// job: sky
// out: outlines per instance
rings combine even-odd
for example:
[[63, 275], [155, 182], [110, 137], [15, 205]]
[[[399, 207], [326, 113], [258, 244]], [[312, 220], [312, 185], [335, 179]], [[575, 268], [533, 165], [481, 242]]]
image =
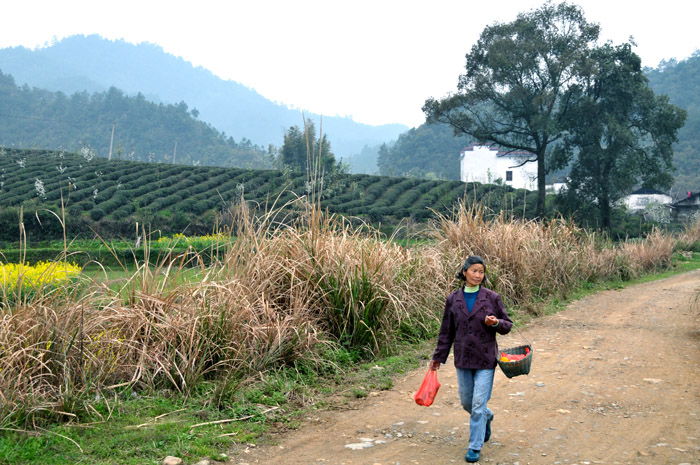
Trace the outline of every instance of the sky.
[[[157, 44], [166, 52], [209, 70], [220, 78], [242, 83], [270, 100], [295, 108], [327, 116], [347, 116], [358, 122], [374, 125], [400, 123], [414, 128], [424, 122], [422, 106], [428, 97], [440, 98], [456, 90], [458, 77], [464, 71], [465, 57], [486, 25], [514, 20], [519, 12], [526, 12], [543, 5], [542, 0], [368, 0], [260, 0], [238, 1], [123, 0], [116, 2], [97, 0], [22, 0], [2, 3], [0, 14], [4, 20], [0, 32], [0, 48], [22, 46], [33, 49], [75, 34], [97, 34], [108, 39]], [[661, 60], [688, 58], [700, 47], [696, 16], [690, 12], [693, 3], [686, 0], [580, 0], [568, 2], [581, 6], [588, 21], [601, 25], [601, 40], [621, 44], [633, 36], [643, 66], [656, 67]]]

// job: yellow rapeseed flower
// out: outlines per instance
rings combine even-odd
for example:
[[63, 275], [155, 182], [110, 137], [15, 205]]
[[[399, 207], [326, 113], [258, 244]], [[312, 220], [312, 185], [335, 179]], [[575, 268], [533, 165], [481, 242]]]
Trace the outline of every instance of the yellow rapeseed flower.
[[74, 277], [78, 276], [81, 272], [81, 268], [76, 263], [50, 262], [41, 261], [33, 265], [26, 264], [0, 263], [0, 284], [6, 293], [11, 293], [20, 285], [23, 290], [36, 289], [46, 286], [57, 287]]

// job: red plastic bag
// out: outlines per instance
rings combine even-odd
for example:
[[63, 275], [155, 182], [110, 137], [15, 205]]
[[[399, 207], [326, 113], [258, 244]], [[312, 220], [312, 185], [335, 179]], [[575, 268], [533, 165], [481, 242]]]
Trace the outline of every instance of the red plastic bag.
[[430, 369], [425, 376], [419, 389], [414, 395], [414, 399], [417, 404], [428, 407], [432, 404], [440, 386], [441, 386], [437, 378], [437, 371]]

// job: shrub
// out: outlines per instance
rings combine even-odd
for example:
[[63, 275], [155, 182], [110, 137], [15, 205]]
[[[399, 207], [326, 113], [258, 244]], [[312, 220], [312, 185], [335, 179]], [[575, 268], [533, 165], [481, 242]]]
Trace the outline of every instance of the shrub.
[[4, 207], [0, 207], [0, 240], [2, 241], [13, 242], [18, 240], [19, 236], [19, 222], [20, 224], [19, 208], [12, 206], [6, 206]]
[[128, 203], [123, 205], [114, 211], [111, 215], [116, 219], [123, 219], [133, 213], [136, 209], [133, 204]]
[[118, 200], [111, 199], [110, 200], [103, 202], [100, 203], [96, 206], [106, 212], [106, 214], [110, 214], [123, 205], [124, 204], [117, 201]]
[[100, 208], [93, 208], [90, 212], [90, 216], [92, 220], [96, 221], [100, 221], [101, 219], [105, 217], [106, 214], [105, 211]]
[[151, 190], [148, 194], [144, 195], [138, 199], [141, 206], [147, 206], [151, 204], [156, 200], [159, 199], [159, 195], [154, 192]]
[[73, 205], [67, 209], [68, 215], [70, 217], [76, 217], [80, 216], [83, 212], [83, 210], [82, 206], [77, 205]]
[[386, 190], [382, 193], [378, 195], [372, 203], [374, 207], [384, 207], [391, 206], [398, 197], [399, 191], [396, 186], [391, 186]]
[[425, 192], [425, 188], [415, 188], [415, 187], [404, 191], [396, 200], [395, 205], [399, 208], [409, 209], [416, 201]]
[[94, 208], [95, 206], [94, 202], [90, 201], [83, 201], [76, 205], [74, 205], [76, 209], [79, 209], [85, 212], [88, 212]]

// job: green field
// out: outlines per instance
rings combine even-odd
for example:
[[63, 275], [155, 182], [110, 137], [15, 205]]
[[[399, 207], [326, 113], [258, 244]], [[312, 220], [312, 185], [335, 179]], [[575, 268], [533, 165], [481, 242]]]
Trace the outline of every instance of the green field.
[[[19, 221], [21, 213], [26, 233], [33, 242], [61, 238], [64, 231], [57, 217], [64, 217], [68, 237], [90, 239], [96, 235], [110, 239], [126, 238], [132, 241], [144, 227], [156, 235], [186, 234], [203, 236], [230, 221], [229, 210], [241, 200], [285, 212], [284, 205], [308, 194], [307, 174], [288, 171], [256, 170], [147, 163], [99, 158], [87, 159], [79, 154], [40, 150], [0, 149], [0, 244], [19, 241]], [[461, 199], [479, 203], [496, 211], [505, 209], [517, 216], [532, 217], [535, 198], [533, 193], [502, 186], [446, 181], [362, 175], [334, 174], [323, 179], [323, 186], [315, 188], [323, 208], [332, 213], [382, 226], [382, 230], [391, 232], [400, 222], [422, 223], [439, 213], [447, 216]]]

